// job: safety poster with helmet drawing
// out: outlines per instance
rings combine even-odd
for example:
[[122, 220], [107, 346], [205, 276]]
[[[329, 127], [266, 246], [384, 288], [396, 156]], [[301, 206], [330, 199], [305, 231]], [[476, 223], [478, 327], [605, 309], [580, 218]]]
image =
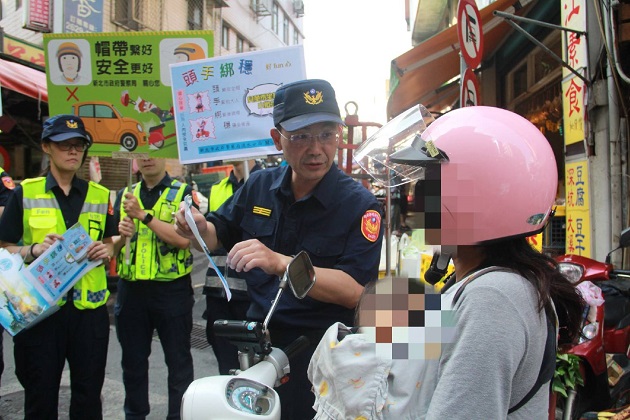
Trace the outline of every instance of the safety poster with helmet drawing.
[[213, 31], [187, 31], [183, 32], [139, 32], [52, 34], [44, 34], [44, 46], [50, 115], [65, 114], [74, 114], [81, 117], [88, 133], [94, 143], [90, 150], [91, 156], [111, 156], [115, 154], [148, 154], [152, 157], [178, 158], [177, 145], [175, 130], [169, 65], [212, 57], [214, 46]]

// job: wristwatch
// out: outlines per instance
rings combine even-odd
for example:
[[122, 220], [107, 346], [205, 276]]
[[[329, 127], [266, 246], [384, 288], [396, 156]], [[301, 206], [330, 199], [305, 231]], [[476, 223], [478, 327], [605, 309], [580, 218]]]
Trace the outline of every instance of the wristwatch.
[[153, 219], [153, 215], [149, 213], [146, 213], [145, 217], [142, 219], [142, 223], [146, 225], [152, 221]]

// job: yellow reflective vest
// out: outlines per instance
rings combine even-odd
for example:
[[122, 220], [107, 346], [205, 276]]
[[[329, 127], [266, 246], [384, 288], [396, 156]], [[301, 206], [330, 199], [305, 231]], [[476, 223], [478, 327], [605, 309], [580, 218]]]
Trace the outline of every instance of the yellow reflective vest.
[[[46, 177], [25, 179], [21, 184], [23, 189], [23, 242], [25, 246], [43, 242], [47, 234], [52, 233], [63, 234], [66, 230], [65, 222], [57, 201], [52, 191], [46, 191]], [[105, 230], [106, 218], [109, 205], [109, 189], [90, 181], [88, 185], [88, 191], [78, 220], [94, 241], [102, 241]], [[105, 304], [110, 294], [107, 288], [107, 280], [104, 264], [92, 269], [75, 284], [73, 290], [73, 303], [79, 309], [94, 309]], [[65, 304], [65, 298], [59, 304]]]
[[[120, 277], [128, 281], [145, 280], [171, 281], [191, 272], [193, 264], [192, 254], [188, 248], [182, 249], [174, 247], [163, 241], [147, 226], [135, 218], [136, 234], [130, 243], [130, 264], [125, 264], [126, 245], [122, 247], [117, 258], [117, 271]], [[178, 209], [187, 185], [174, 179], [170, 187], [164, 190], [152, 209], [145, 208], [145, 212], [152, 214], [155, 218], [168, 223], [174, 223], [173, 214]], [[140, 182], [133, 186], [133, 193], [140, 203]], [[121, 221], [126, 216], [121, 199], [120, 210], [120, 217]], [[128, 187], [123, 192], [122, 196], [127, 193]]]
[[229, 176], [223, 179], [217, 183], [211, 186], [211, 190], [210, 194], [209, 201], [208, 211], [216, 211], [227, 199], [233, 195], [234, 191], [234, 187], [229, 181]]

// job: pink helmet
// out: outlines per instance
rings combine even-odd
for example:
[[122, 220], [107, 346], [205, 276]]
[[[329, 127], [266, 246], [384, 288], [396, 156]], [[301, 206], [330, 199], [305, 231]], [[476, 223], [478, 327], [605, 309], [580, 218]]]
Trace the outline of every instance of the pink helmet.
[[470, 245], [485, 241], [516, 236], [527, 236], [541, 231], [551, 214], [557, 191], [558, 175], [554, 154], [546, 138], [534, 125], [519, 115], [501, 108], [476, 106], [457, 109], [437, 119], [420, 135], [429, 151], [440, 152], [442, 156], [436, 156], [440, 162], [440, 207], [441, 219], [439, 244], [444, 245]]

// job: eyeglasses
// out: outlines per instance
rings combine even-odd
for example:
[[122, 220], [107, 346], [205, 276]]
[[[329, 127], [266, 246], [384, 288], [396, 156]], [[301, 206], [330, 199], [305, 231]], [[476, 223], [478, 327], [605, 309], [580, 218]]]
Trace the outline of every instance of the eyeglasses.
[[317, 139], [322, 145], [328, 145], [336, 142], [339, 137], [339, 131], [325, 131], [317, 135], [309, 133], [294, 134], [287, 137], [279, 131], [280, 135], [284, 138], [288, 140], [293, 144], [297, 146], [304, 146], [311, 143], [313, 139]]
[[69, 150], [74, 149], [78, 152], [84, 152], [87, 148], [87, 144], [84, 142], [76, 143], [72, 143], [65, 141], [61, 141], [63, 142], [54, 142], [58, 148], [62, 151], [71, 151]]

